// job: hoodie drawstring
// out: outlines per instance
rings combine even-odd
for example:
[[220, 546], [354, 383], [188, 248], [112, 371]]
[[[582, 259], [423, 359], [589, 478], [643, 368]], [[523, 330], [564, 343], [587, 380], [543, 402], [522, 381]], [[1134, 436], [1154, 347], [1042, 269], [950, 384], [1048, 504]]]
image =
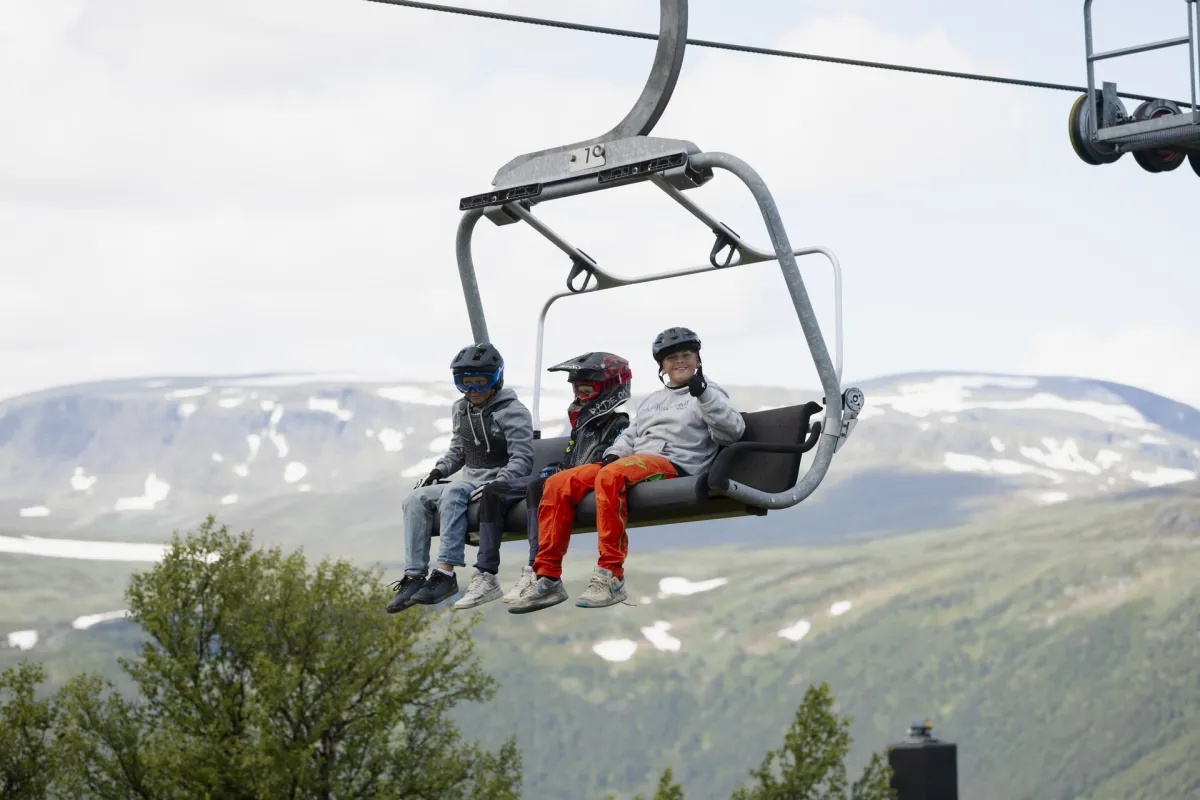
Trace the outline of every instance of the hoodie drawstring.
[[[490, 455], [491, 451], [490, 446], [490, 438], [487, 434], [486, 427], [482, 421], [483, 412], [481, 408], [479, 412], [480, 422], [480, 427], [484, 436], [484, 441], [486, 452]], [[470, 406], [467, 409], [468, 420], [471, 430], [474, 442], [477, 446], [480, 443], [476, 432]]]

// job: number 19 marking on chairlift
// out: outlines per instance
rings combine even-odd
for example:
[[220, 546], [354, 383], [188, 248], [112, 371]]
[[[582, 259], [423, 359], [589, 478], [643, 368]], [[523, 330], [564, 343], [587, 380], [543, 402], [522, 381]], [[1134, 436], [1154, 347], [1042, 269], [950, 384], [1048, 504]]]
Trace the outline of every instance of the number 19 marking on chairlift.
[[591, 146], [570, 151], [568, 168], [569, 172], [573, 172], [605, 166], [606, 162], [605, 149], [603, 144], [596, 144]]

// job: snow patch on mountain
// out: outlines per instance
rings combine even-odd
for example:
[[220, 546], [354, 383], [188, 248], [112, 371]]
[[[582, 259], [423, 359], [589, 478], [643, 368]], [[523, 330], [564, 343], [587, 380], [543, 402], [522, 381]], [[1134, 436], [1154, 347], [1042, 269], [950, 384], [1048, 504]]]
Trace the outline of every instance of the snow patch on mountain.
[[788, 639], [793, 642], [797, 642], [804, 638], [811, 630], [811, 623], [806, 620], [800, 620], [794, 624], [778, 631], [777, 636]]
[[118, 498], [114, 507], [115, 511], [145, 510], [152, 510], [159, 503], [166, 499], [170, 491], [170, 485], [157, 477], [153, 472], [146, 479], [142, 496]]
[[658, 650], [668, 652], [679, 652], [682, 646], [682, 641], [668, 633], [671, 628], [671, 623], [664, 621], [656, 621], [653, 626], [644, 627], [640, 629], [644, 637]]
[[945, 452], [943, 463], [947, 469], [957, 472], [978, 472], [1012, 476], [1024, 474], [1040, 475], [1056, 483], [1063, 483], [1063, 477], [1054, 471], [1009, 459], [989, 459], [970, 454]]
[[1041, 439], [1046, 451], [1032, 447], [1020, 447], [1020, 453], [1028, 459], [1052, 469], [1080, 472], [1096, 475], [1102, 471], [1102, 467], [1084, 458], [1080, 454], [1078, 444], [1073, 440], [1067, 440], [1060, 444], [1055, 438], [1045, 437]]
[[147, 544], [43, 538], [30, 536], [14, 537], [0, 535], [0, 553], [5, 553], [85, 560], [144, 562], [155, 562], [161, 560], [166, 546], [161, 544]]
[[728, 579], [721, 577], [698, 582], [693, 582], [683, 577], [667, 577], [660, 580], [659, 585], [659, 599], [672, 595], [686, 596], [715, 589], [728, 583]]
[[386, 452], [400, 452], [403, 448], [405, 433], [392, 428], [385, 428], [376, 435], [376, 437]]
[[132, 613], [128, 610], [115, 610], [117, 611], [102, 612], [97, 614], [78, 616], [72, 623], [72, 628], [79, 630], [88, 630], [96, 625], [111, 621], [127, 618]]
[[1016, 390], [1028, 390], [1039, 386], [1036, 378], [1015, 378], [992, 376], [941, 376], [925, 382], [899, 386], [899, 394], [867, 397], [868, 406], [885, 406], [904, 414], [922, 419], [934, 414], [957, 413], [975, 410], [1056, 411], [1086, 415], [1110, 424], [1145, 430], [1157, 429], [1158, 425], [1148, 422], [1138, 410], [1129, 405], [1087, 400], [1073, 400], [1045, 392], [1009, 400], [972, 400], [972, 390], [988, 387]]
[[594, 644], [592, 648], [593, 652], [604, 660], [612, 662], [626, 662], [634, 655], [638, 647], [637, 642], [629, 639], [614, 639], [601, 641]]
[[401, 386], [377, 389], [378, 395], [394, 402], [422, 405], [449, 407], [460, 398], [447, 394], [434, 392], [418, 386]]
[[1160, 467], [1152, 472], [1147, 472], [1135, 470], [1130, 473], [1130, 477], [1134, 480], [1154, 487], [1197, 480], [1197, 472], [1189, 469]]
[[341, 421], [348, 421], [354, 416], [354, 412], [341, 407], [340, 402], [337, 398], [308, 397], [308, 410], [321, 412], [331, 414]]
[[87, 475], [82, 467], [76, 466], [70, 480], [72, 489], [79, 492], [86, 491], [92, 488], [97, 481], [97, 476], [93, 475]]
[[25, 630], [21, 631], [17, 631], [7, 634], [6, 640], [8, 647], [25, 651], [35, 647], [39, 639], [38, 631], [34, 630]]
[[177, 399], [199, 397], [209, 394], [212, 390], [212, 386], [199, 386], [190, 388], [174, 390], [166, 394], [167, 399]]

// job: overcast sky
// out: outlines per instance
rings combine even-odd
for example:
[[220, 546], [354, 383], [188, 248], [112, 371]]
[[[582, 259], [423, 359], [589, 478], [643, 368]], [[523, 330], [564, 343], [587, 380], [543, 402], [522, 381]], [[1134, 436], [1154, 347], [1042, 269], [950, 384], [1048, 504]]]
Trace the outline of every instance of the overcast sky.
[[[69, 382], [111, 377], [332, 369], [440, 380], [454, 351], [472, 339], [453, 257], [458, 198], [487, 190], [497, 169], [515, 155], [601, 134], [627, 113], [643, 84], [655, 43], [458, 17], [355, 0], [0, 0], [0, 397]], [[837, 252], [845, 272], [846, 379], [859, 380], [903, 371], [948, 369], [1076, 375], [1128, 382], [1200, 406], [1200, 180], [1187, 165], [1170, 174], [1145, 174], [1128, 155], [1113, 166], [1085, 167], [1065, 137], [1072, 94], [689, 48], [673, 102], [653, 133], [743, 157], [765, 178], [781, 206], [794, 246], [821, 244]], [[1076, 84], [1084, 82], [1081, 3], [1022, 0], [983, 7], [951, 0], [894, 3], [821, 0], [691, 0], [691, 36]], [[776, 265], [769, 265], [569, 299], [549, 314], [546, 365], [591, 348], [621, 352], [651, 381], [650, 340], [663, 327], [686, 324], [702, 333], [707, 371], [720, 382], [816, 387], [816, 377]], [[537, 206], [536, 213], [613, 272], [632, 275], [705, 263], [710, 232], [647, 184]], [[563, 286], [570, 264], [531, 229], [480, 222], [475, 253], [491, 334], [521, 384], [532, 375], [537, 313], [546, 297]], [[460, 0], [463, 5], [649, 30], [658, 26], [655, 0], [566, 3], [549, 0]], [[1098, 6], [1097, 47], [1117, 47], [1185, 33], [1183, 3]], [[1100, 65], [1125, 90], [1187, 99], [1186, 51], [1178, 48]], [[751, 241], [767, 242], [757, 208], [731, 175], [690, 194]], [[827, 264], [813, 257], [800, 262], [833, 347], [832, 282]]]

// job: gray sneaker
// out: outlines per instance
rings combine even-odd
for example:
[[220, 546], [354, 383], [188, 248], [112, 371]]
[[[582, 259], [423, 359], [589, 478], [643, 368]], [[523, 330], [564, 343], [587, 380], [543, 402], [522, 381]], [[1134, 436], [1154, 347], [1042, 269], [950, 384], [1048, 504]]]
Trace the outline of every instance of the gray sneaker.
[[555, 579], [543, 576], [517, 599], [510, 604], [509, 613], [518, 614], [528, 613], [558, 604], [568, 599], [565, 588], [560, 579]]
[[476, 569], [465, 594], [455, 603], [450, 607], [454, 610], [462, 610], [472, 608], [492, 601], [501, 597], [502, 591], [497, 576], [480, 570]]
[[515, 586], [506, 593], [503, 597], [504, 604], [511, 604], [517, 600], [530, 589], [536, 585], [537, 577], [534, 573], [532, 567], [523, 565], [521, 575]]
[[576, 603], [576, 607], [587, 608], [597, 608], [611, 606], [625, 601], [627, 597], [624, 581], [614, 577], [612, 572], [597, 566], [594, 570], [587, 588]]

